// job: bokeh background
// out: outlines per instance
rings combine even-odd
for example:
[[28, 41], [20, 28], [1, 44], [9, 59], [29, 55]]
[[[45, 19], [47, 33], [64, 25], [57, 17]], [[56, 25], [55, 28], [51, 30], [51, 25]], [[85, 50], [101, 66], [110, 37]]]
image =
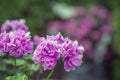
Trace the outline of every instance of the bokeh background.
[[[73, 40], [78, 40], [79, 44], [81, 44], [85, 47], [84, 62], [81, 66], [74, 71], [72, 71], [69, 73], [64, 71], [62, 63], [57, 64], [56, 69], [56, 70], [53, 75], [52, 78], [58, 80], [120, 80], [120, 50], [120, 46], [119, 41], [120, 43], [120, 36], [119, 38], [120, 32], [120, 2], [119, 0], [66, 0], [0, 0], [0, 24], [1, 26], [3, 22], [8, 19], [12, 20], [13, 19], [25, 19], [28, 26], [33, 36], [36, 35], [43, 36], [47, 35], [56, 34], [60, 31], [64, 36], [68, 36]], [[43, 78], [47, 75], [49, 71], [45, 71], [41, 76], [41, 78]], [[35, 76], [36, 74], [34, 72], [33, 76], [33, 80], [35, 80]]]

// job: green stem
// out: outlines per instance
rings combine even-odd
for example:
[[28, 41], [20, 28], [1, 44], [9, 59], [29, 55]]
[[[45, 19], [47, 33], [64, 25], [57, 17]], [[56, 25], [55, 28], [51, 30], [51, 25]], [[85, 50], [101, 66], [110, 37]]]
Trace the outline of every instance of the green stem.
[[39, 80], [40, 74], [41, 72], [42, 74], [42, 68], [40, 64], [40, 69], [37, 74], [36, 79], [37, 80]]
[[39, 70], [36, 77], [36, 80], [39, 80], [40, 74], [40, 70]]
[[14, 75], [16, 72], [16, 58], [14, 58], [14, 67], [13, 65]]
[[53, 73], [55, 68], [53, 68], [50, 72], [46, 79], [47, 80], [49, 80]]

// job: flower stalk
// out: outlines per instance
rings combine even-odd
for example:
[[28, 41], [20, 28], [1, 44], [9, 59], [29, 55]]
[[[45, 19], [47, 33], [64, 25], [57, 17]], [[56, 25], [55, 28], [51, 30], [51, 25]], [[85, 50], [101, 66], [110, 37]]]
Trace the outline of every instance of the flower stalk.
[[36, 80], [39, 80], [40, 76], [40, 73], [42, 73], [42, 67], [40, 65], [40, 69], [37, 73]]
[[47, 80], [49, 80], [53, 73], [55, 69], [54, 67], [50, 72], [46, 79]]
[[14, 66], [13, 64], [14, 75], [16, 72], [16, 58], [14, 58]]

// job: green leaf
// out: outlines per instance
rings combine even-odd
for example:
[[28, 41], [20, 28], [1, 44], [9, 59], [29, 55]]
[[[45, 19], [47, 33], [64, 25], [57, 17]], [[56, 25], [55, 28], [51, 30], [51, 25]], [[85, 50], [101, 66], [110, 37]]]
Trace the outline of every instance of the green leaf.
[[23, 65], [27, 63], [25, 60], [21, 59], [16, 59], [16, 66], [18, 66]]
[[37, 71], [38, 70], [40, 66], [38, 65], [33, 64], [29, 64], [28, 66], [28, 70], [35, 71]]
[[17, 73], [16, 75], [6, 77], [5, 80], [28, 80], [28, 77], [24, 74]]
[[32, 59], [33, 55], [34, 54], [31, 54], [22, 58], [26, 59]]

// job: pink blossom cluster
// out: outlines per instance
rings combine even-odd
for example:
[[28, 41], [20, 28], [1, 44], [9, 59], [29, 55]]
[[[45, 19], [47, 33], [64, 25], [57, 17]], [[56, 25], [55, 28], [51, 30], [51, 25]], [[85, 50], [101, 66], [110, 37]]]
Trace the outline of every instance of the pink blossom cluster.
[[[25, 25], [24, 20], [18, 20], [20, 21], [16, 20], [10, 20], [12, 21], [6, 20], [8, 21], [5, 21], [1, 27], [1, 31], [2, 33], [0, 35], [0, 51], [7, 53], [9, 53], [9, 55], [16, 57], [25, 56], [29, 54], [30, 53], [32, 53], [33, 49], [33, 43], [30, 38], [31, 38], [30, 33], [29, 31], [28, 33], [28, 27]], [[9, 28], [13, 29], [9, 31]]]
[[25, 25], [25, 20], [23, 19], [19, 19], [21, 20], [7, 20], [2, 24], [1, 28], [1, 32], [5, 32], [4, 31], [8, 32], [12, 30], [13, 31], [20, 30], [24, 30], [26, 33], [28, 30], [28, 26]]
[[79, 6], [75, 7], [75, 15], [76, 13], [75, 17], [72, 17], [68, 19], [63, 20], [59, 20], [51, 21], [48, 23], [48, 30], [51, 30], [48, 32], [55, 30], [54, 32], [62, 32], [67, 35], [68, 35], [72, 38], [78, 40], [78, 42], [84, 46], [86, 50], [85, 53], [89, 59], [93, 59], [95, 55], [95, 45], [100, 41], [101, 37], [105, 34], [111, 34], [112, 32], [112, 30], [110, 24], [110, 13], [107, 9], [102, 6], [95, 6], [88, 9], [83, 8], [85, 7], [80, 7]]
[[46, 38], [44, 37], [40, 37], [39, 44], [39, 46], [38, 44], [34, 52], [33, 60], [35, 64], [41, 64], [45, 71], [46, 69], [50, 70], [53, 69], [57, 63], [58, 60], [62, 59], [64, 63], [64, 68], [66, 71], [70, 71], [75, 69], [77, 67], [81, 65], [82, 61], [82, 60], [84, 49], [81, 45], [79, 46], [77, 41], [73, 41], [68, 38], [63, 38], [63, 36], [59, 33], [55, 36], [46, 36]]
[[4, 22], [1, 27], [0, 42], [0, 55], [10, 54], [8, 55], [15, 57], [19, 57], [28, 55], [28, 54], [33, 52], [33, 44], [37, 47], [36, 48], [34, 52], [33, 60], [35, 64], [41, 64], [45, 71], [46, 69], [50, 70], [54, 68], [58, 61], [58, 60], [62, 59], [64, 63], [64, 69], [67, 71], [75, 70], [75, 68], [81, 65], [82, 61], [82, 60], [84, 49], [80, 44], [79, 46], [77, 41], [73, 41], [68, 38], [69, 37], [63, 38], [63, 36], [59, 33], [55, 36], [48, 36], [48, 35], [45, 37], [40, 37], [37, 35], [34, 36], [33, 42], [31, 40], [30, 31], [29, 33], [28, 28], [25, 24], [24, 20], [8, 20]]

